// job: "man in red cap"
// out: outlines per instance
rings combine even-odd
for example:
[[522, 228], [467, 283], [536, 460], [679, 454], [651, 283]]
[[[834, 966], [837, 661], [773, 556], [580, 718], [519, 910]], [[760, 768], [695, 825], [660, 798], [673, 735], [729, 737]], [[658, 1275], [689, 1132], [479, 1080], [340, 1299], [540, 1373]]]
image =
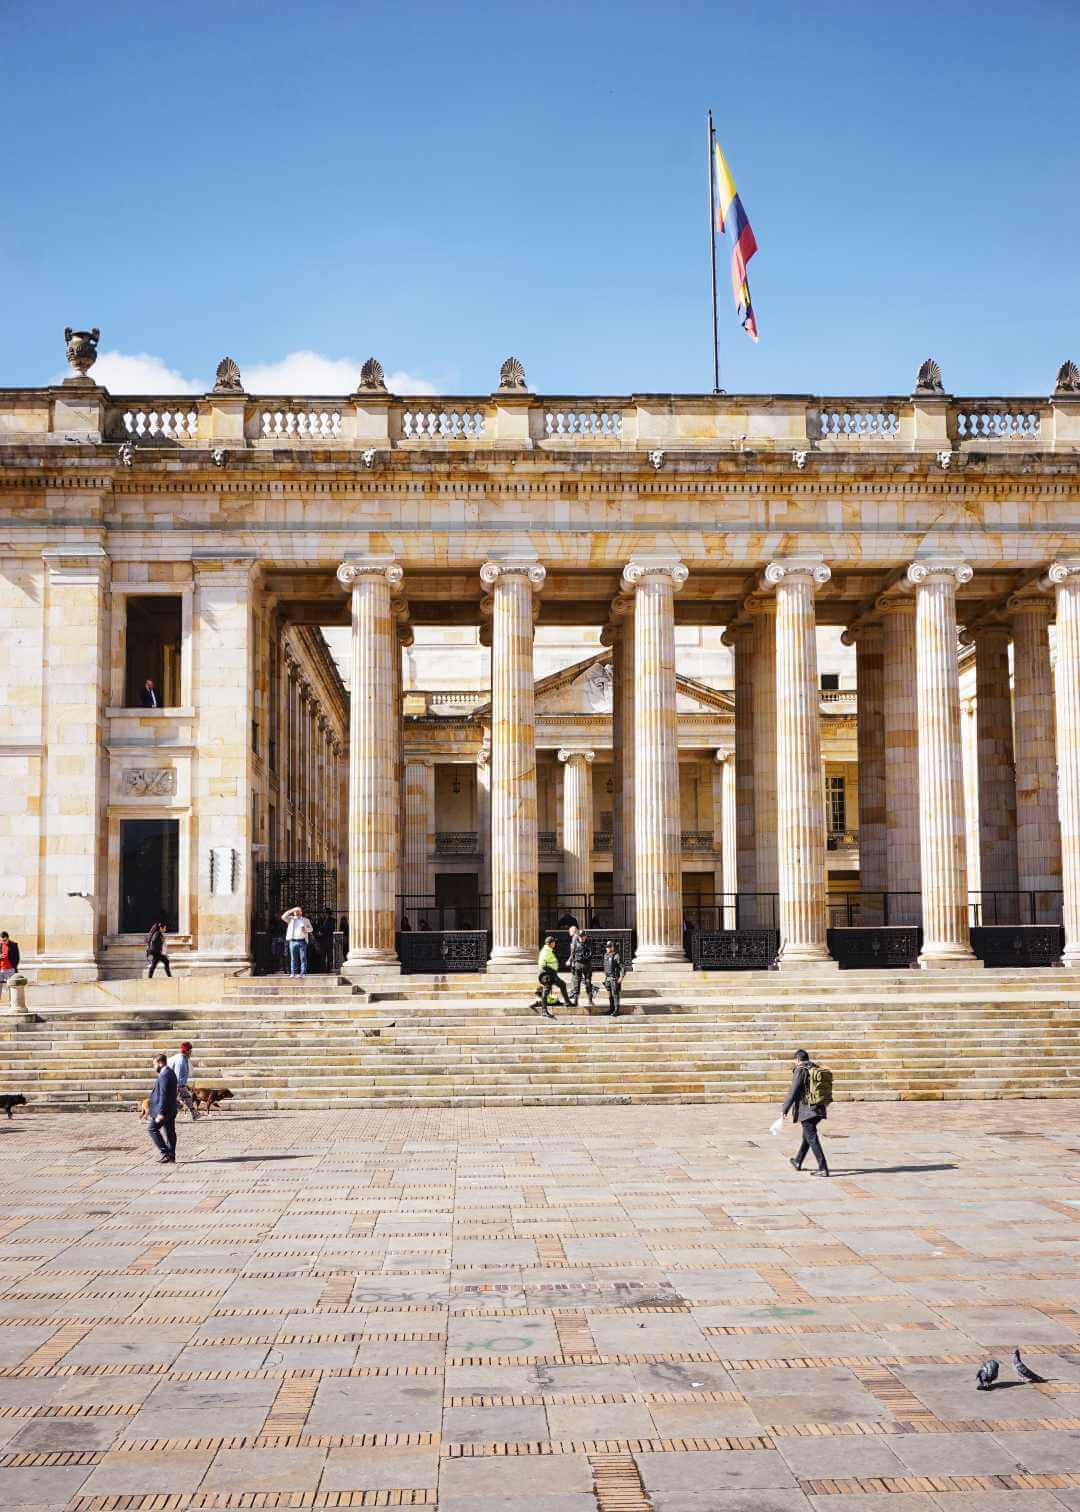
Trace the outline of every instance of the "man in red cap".
[[197, 1119], [198, 1115], [194, 1100], [188, 1085], [190, 1073], [190, 1063], [189, 1058], [192, 1048], [191, 1044], [185, 1041], [181, 1043], [179, 1053], [168, 1059], [168, 1065], [173, 1071], [176, 1077], [178, 1102], [188, 1109], [193, 1122]]

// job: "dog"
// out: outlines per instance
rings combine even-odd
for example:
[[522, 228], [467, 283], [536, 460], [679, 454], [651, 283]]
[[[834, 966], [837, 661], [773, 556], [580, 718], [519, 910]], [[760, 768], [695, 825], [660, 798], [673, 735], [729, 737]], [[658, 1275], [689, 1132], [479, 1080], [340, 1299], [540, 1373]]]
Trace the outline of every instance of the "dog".
[[231, 1089], [218, 1087], [203, 1087], [195, 1086], [190, 1088], [198, 1112], [202, 1114], [208, 1114], [222, 1102], [233, 1097]]
[[5, 1094], [0, 1096], [0, 1109], [5, 1111], [10, 1120], [13, 1116], [13, 1107], [21, 1105], [26, 1105], [27, 1099], [23, 1094]]

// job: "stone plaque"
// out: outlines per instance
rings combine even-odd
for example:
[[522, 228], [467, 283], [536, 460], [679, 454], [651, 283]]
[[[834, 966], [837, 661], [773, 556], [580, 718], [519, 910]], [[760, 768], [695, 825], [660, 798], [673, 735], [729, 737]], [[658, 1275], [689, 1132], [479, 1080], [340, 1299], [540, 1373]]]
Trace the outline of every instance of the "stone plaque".
[[166, 768], [155, 767], [153, 768], [130, 768], [124, 771], [122, 781], [122, 792], [134, 796], [161, 797], [175, 795], [177, 788], [177, 776], [175, 768], [170, 767]]

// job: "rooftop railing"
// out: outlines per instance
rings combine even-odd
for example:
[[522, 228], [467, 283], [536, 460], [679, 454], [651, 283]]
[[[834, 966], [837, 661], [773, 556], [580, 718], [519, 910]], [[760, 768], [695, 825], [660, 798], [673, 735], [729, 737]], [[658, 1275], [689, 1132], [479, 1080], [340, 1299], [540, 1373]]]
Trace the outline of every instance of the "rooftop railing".
[[640, 452], [642, 464], [660, 470], [668, 453], [725, 452], [747, 455], [781, 453], [800, 472], [812, 456], [838, 453], [927, 452], [943, 467], [968, 453], [1012, 455], [1040, 451], [1080, 451], [1080, 393], [1058, 393], [1049, 398], [923, 396], [818, 397], [801, 395], [656, 395], [551, 397], [524, 393], [422, 398], [361, 391], [348, 396], [294, 396], [212, 392], [205, 395], [115, 396], [90, 381], [37, 389], [0, 388], [0, 444], [128, 444], [138, 452], [162, 450], [357, 452], [365, 466], [387, 451], [481, 452], [502, 450]]

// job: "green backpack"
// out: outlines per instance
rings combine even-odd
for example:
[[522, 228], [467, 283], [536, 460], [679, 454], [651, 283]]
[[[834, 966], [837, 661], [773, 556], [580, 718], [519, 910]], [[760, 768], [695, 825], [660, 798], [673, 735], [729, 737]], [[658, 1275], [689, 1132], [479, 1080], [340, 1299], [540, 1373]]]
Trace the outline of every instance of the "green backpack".
[[812, 1105], [830, 1105], [833, 1099], [833, 1075], [831, 1070], [811, 1062], [808, 1072], [807, 1091], [807, 1102]]

